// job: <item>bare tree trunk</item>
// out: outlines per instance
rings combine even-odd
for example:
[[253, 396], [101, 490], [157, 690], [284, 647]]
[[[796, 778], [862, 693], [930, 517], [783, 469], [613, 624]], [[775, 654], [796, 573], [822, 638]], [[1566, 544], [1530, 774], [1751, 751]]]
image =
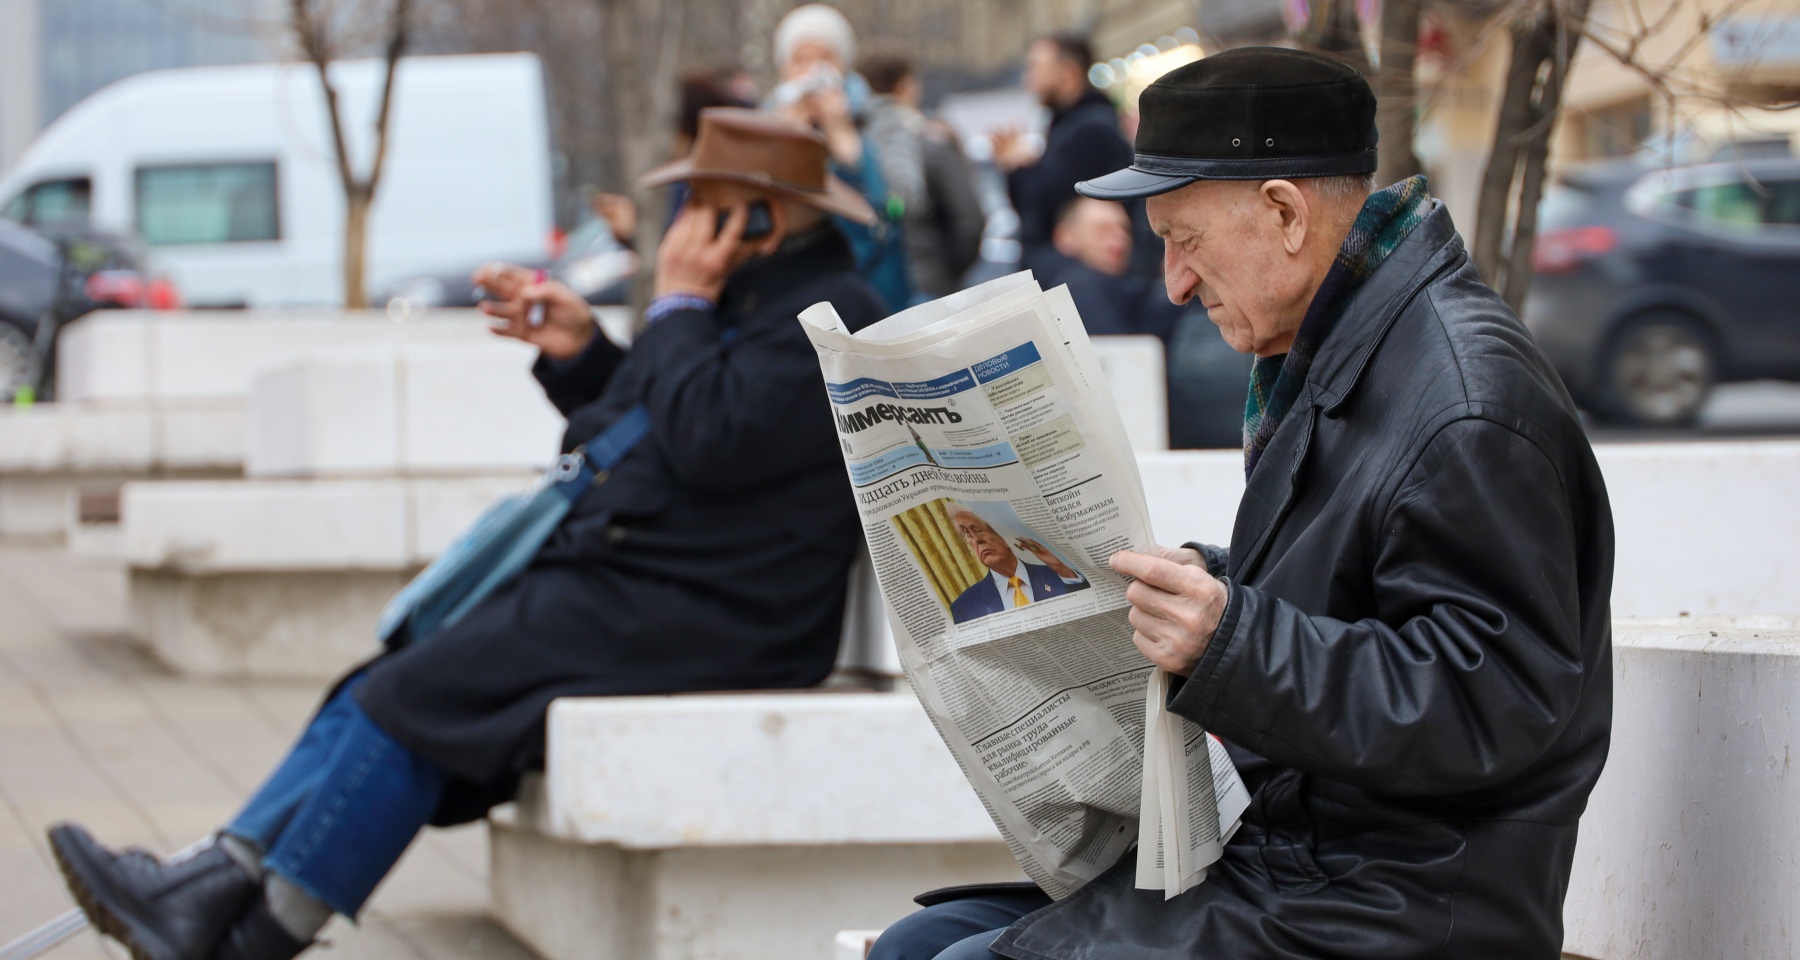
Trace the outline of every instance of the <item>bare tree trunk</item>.
[[344, 230], [343, 234], [344, 252], [342, 270], [346, 309], [360, 309], [367, 307], [366, 255], [367, 222], [370, 204], [368, 195], [359, 192], [346, 196]]
[[1383, 0], [1380, 15], [1381, 40], [1374, 86], [1378, 102], [1379, 162], [1377, 173], [1378, 185], [1385, 186], [1423, 172], [1414, 147], [1416, 132], [1418, 98], [1416, 63], [1423, 0]]
[[290, 0], [290, 26], [302, 51], [315, 68], [327, 110], [337, 171], [345, 201], [343, 248], [344, 306], [353, 310], [368, 306], [366, 280], [367, 219], [385, 167], [393, 95], [398, 63], [405, 50], [411, 31], [410, 0], [395, 0], [384, 28], [384, 74], [374, 132], [374, 151], [368, 174], [359, 176], [348, 150], [338, 92], [330, 77], [329, 67], [337, 52], [331, 34], [334, 16], [342, 16], [327, 4], [315, 5], [313, 0]]
[[1550, 139], [1560, 112], [1568, 73], [1587, 18], [1590, 0], [1546, 0], [1541, 7], [1517, 19], [1511, 29], [1511, 57], [1492, 149], [1479, 194], [1473, 256], [1479, 273], [1520, 313], [1530, 284], [1532, 251], [1536, 240], [1537, 206], [1542, 197]]

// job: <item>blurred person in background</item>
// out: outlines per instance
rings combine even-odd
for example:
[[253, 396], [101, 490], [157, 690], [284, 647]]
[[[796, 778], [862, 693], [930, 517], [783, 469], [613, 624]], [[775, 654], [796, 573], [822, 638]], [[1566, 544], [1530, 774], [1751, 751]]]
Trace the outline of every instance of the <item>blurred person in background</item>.
[[569, 422], [564, 451], [647, 414], [647, 431], [605, 478], [587, 490], [522, 573], [444, 629], [387, 651], [354, 671], [332, 690], [287, 758], [213, 843], [188, 858], [167, 863], [142, 850], [111, 851], [73, 823], [52, 828], [51, 847], [76, 899], [99, 930], [124, 942], [136, 960], [285, 960], [307, 949], [333, 912], [352, 918], [424, 825], [468, 822], [515, 795], [522, 774], [543, 767], [546, 709], [558, 697], [806, 687], [823, 681], [835, 663], [851, 560], [860, 549], [860, 530], [815, 354], [795, 316], [812, 303], [830, 300], [853, 330], [881, 318], [883, 304], [855, 271], [851, 250], [834, 217], [868, 223], [875, 215], [858, 193], [827, 173], [826, 144], [814, 131], [759, 111], [721, 108], [702, 113], [694, 153], [645, 176], [642, 186], [688, 182], [688, 201], [661, 243], [646, 324], [628, 351], [606, 339], [581, 296], [524, 268], [492, 265], [472, 277], [496, 298], [482, 305], [501, 333], [539, 347], [534, 373]]
[[1045, 288], [1066, 283], [1089, 335], [1153, 335], [1168, 343], [1177, 322], [1191, 308], [1171, 302], [1162, 284], [1130, 273], [1134, 239], [1130, 215], [1121, 203], [1076, 196], [1065, 203], [1054, 224], [1051, 245], [1029, 263]]
[[790, 11], [778, 25], [774, 37], [775, 57], [781, 82], [765, 99], [763, 107], [820, 131], [829, 147], [833, 173], [856, 188], [878, 215], [872, 225], [839, 220], [855, 252], [859, 270], [879, 292], [892, 312], [909, 306], [913, 299], [901, 223], [909, 206], [921, 202], [925, 187], [918, 140], [899, 124], [885, 123], [873, 131], [869, 127], [873, 95], [865, 79], [850, 69], [856, 58], [856, 37], [850, 24], [840, 11], [823, 4], [808, 4]]
[[1092, 48], [1085, 38], [1071, 34], [1053, 34], [1036, 40], [1028, 47], [1022, 83], [1052, 115], [1041, 151], [1016, 128], [992, 133], [995, 164], [1007, 175], [1010, 200], [1020, 219], [1020, 240], [1028, 267], [1034, 254], [1049, 245], [1058, 211], [1075, 195], [1075, 182], [1096, 178], [1132, 162], [1133, 148], [1120, 132], [1117, 112], [1111, 101], [1091, 84], [1087, 76], [1093, 62]]
[[[701, 111], [715, 107], [749, 107], [754, 102], [739, 98], [735, 89], [739, 72], [734, 68], [690, 73], [680, 80], [680, 103], [676, 129], [669, 155], [672, 160], [688, 156], [697, 138]], [[596, 192], [588, 198], [591, 212], [607, 221], [615, 238], [628, 248], [635, 249], [636, 230], [639, 213], [635, 199], [627, 195]], [[672, 188], [669, 210], [670, 222], [678, 215], [685, 199], [685, 184], [676, 183]]]
[[959, 291], [963, 275], [977, 260], [986, 217], [974, 188], [971, 170], [953, 132], [946, 125], [928, 118], [921, 110], [923, 90], [910, 57], [893, 44], [883, 44], [865, 52], [858, 61], [858, 72], [867, 80], [873, 93], [867, 128], [870, 138], [881, 144], [904, 137], [916, 143], [923, 170], [923, 191], [905, 207], [903, 220], [909, 269], [917, 300], [924, 301]]

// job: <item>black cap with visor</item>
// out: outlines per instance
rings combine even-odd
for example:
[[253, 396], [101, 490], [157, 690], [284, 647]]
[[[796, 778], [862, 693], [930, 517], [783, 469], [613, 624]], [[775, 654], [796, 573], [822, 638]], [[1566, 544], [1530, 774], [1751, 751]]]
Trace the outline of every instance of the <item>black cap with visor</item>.
[[1129, 167], [1074, 186], [1080, 195], [1103, 200], [1137, 199], [1162, 194], [1201, 180], [1264, 180], [1366, 175], [1376, 170], [1375, 98], [1366, 81], [1352, 67], [1326, 56], [1286, 48], [1248, 47], [1222, 52], [1171, 71], [1142, 91], [1134, 162]]

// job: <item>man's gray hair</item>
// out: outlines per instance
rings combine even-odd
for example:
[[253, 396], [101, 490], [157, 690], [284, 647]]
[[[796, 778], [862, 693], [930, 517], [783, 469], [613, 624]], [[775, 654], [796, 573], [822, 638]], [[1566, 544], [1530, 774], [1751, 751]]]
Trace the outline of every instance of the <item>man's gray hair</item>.
[[1375, 174], [1362, 174], [1315, 178], [1311, 181], [1318, 194], [1334, 202], [1352, 203], [1361, 204], [1375, 189]]

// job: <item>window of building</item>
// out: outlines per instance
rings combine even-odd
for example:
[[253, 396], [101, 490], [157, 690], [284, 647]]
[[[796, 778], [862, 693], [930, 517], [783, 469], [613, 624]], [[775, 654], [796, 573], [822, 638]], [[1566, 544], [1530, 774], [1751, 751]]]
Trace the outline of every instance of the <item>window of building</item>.
[[139, 168], [136, 172], [136, 224], [142, 240], [151, 245], [208, 244], [271, 241], [280, 239], [276, 166], [274, 162], [250, 162], [246, 163], [167, 165]]
[[1591, 158], [1603, 158], [1628, 156], [1638, 151], [1652, 133], [1653, 115], [1651, 102], [1648, 97], [1638, 97], [1604, 107], [1589, 109], [1583, 119], [1582, 126], [1586, 134], [1584, 156]]
[[6, 206], [3, 214], [10, 219], [42, 230], [85, 229], [89, 224], [91, 201], [91, 179], [84, 177], [75, 177], [37, 182], [13, 198]]

